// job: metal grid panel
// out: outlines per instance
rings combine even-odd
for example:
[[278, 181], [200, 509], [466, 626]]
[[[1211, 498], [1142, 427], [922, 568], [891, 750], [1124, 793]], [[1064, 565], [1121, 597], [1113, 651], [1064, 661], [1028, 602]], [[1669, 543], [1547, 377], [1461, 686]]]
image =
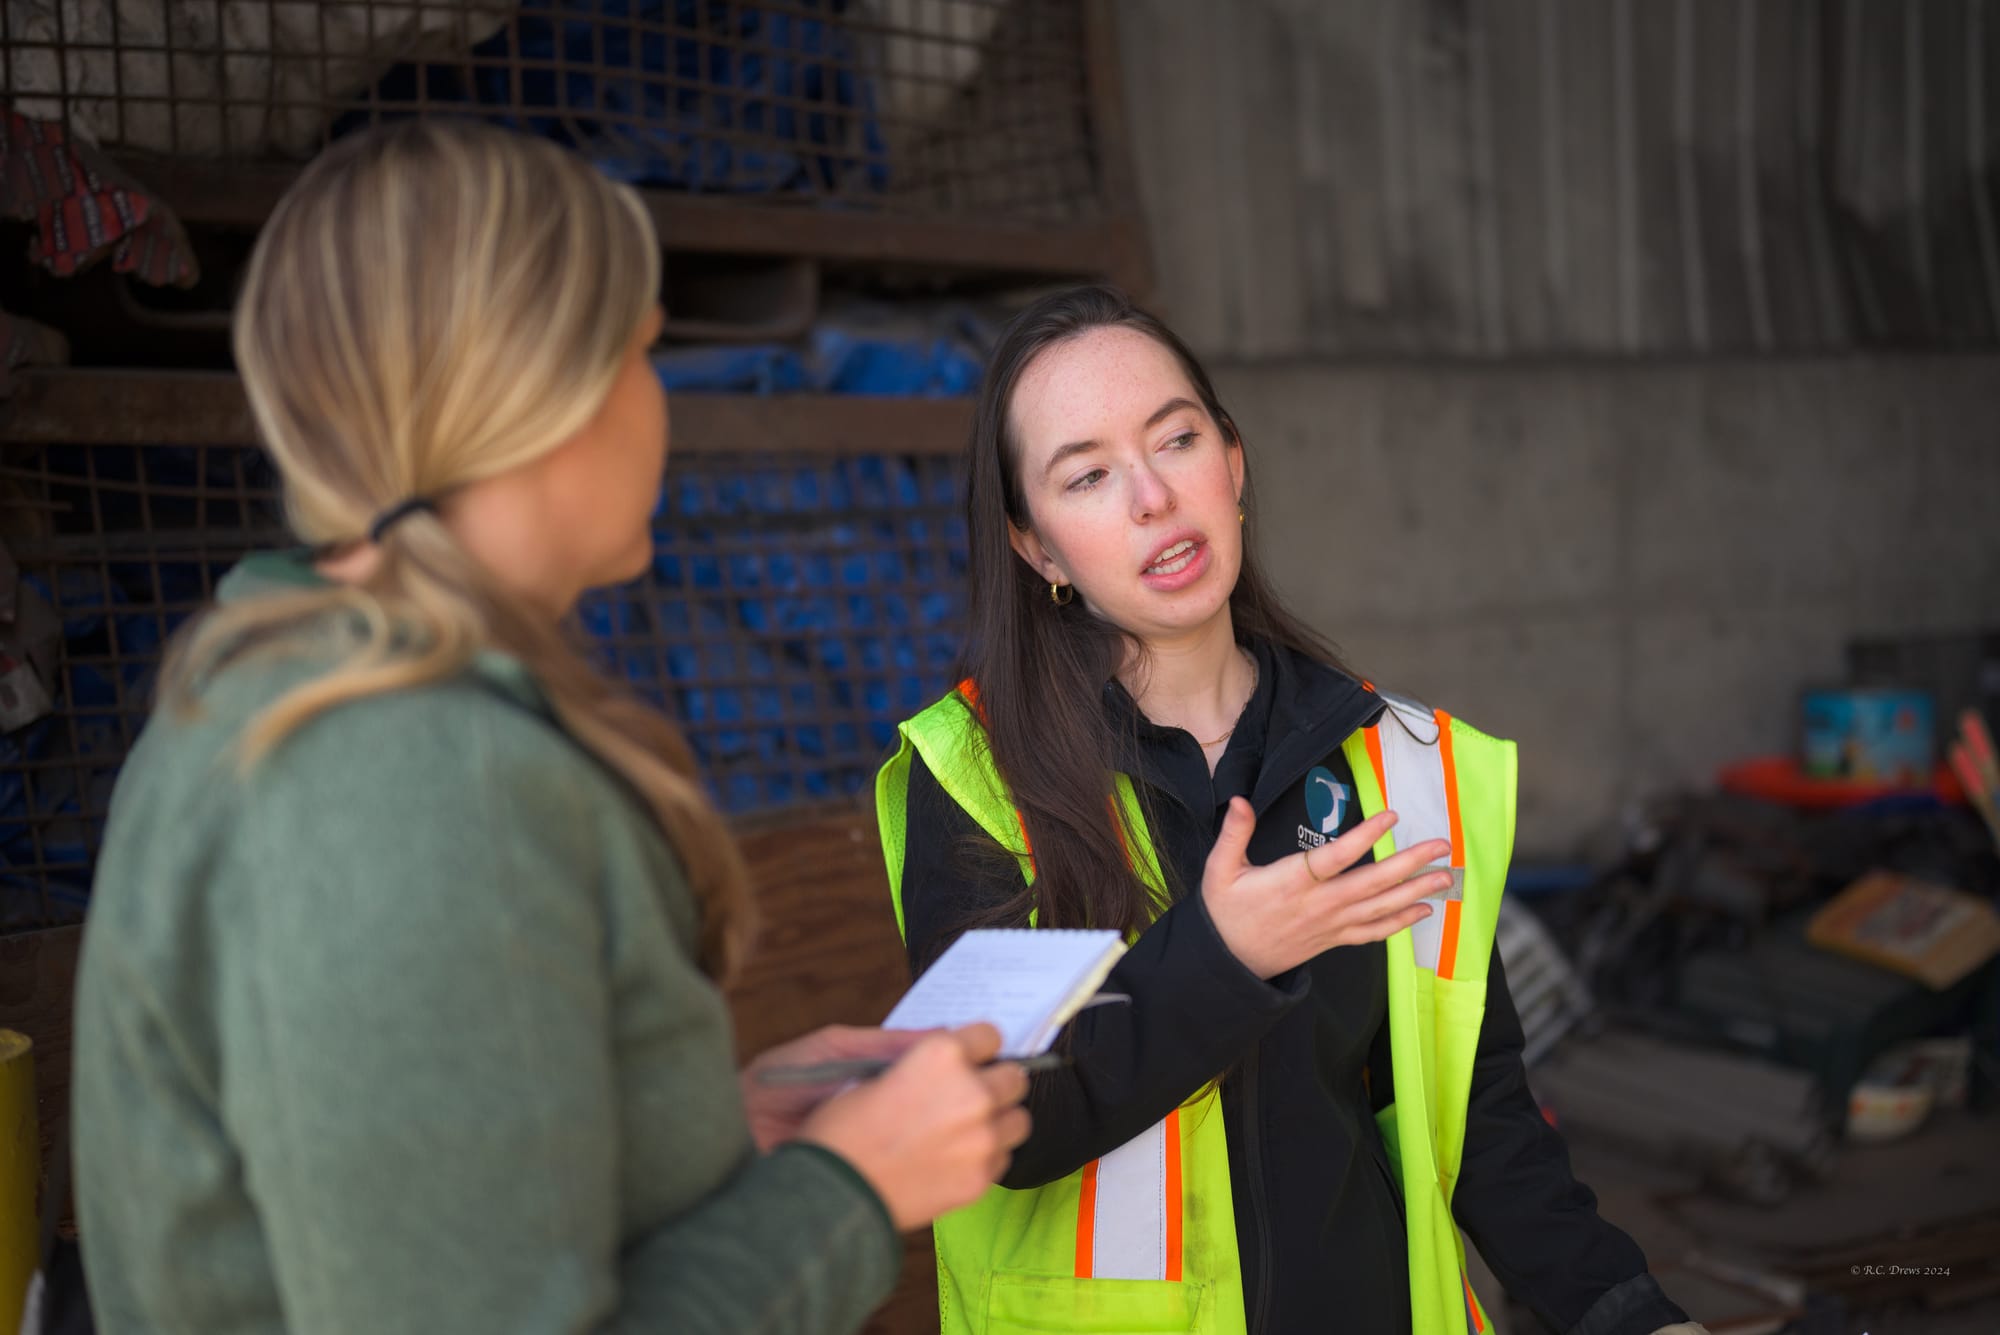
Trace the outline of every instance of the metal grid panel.
[[965, 542], [956, 459], [863, 457], [837, 460], [767, 457], [753, 460], [709, 458], [678, 466], [669, 480], [652, 569], [641, 582], [592, 598], [581, 611], [584, 629], [605, 653], [607, 670], [626, 678], [682, 723], [725, 809], [740, 814], [849, 797], [866, 789], [901, 720], [946, 690], [964, 623]]
[[[640, 582], [589, 599], [579, 619], [606, 666], [682, 721], [723, 807], [737, 816], [847, 799], [866, 790], [896, 723], [946, 689], [964, 621], [964, 539], [957, 462], [945, 458], [788, 456], [713, 456], [677, 461], [655, 522], [656, 561]], [[285, 544], [273, 473], [262, 453], [240, 447], [49, 446], [0, 467], [0, 501], [9, 516], [9, 545], [30, 585], [53, 605], [65, 626], [53, 714], [0, 739], [0, 933], [80, 919], [115, 776], [149, 711], [161, 650], [175, 627], [210, 596], [219, 576], [247, 551]]]
[[412, 115], [469, 114], [571, 143], [615, 176], [645, 186], [938, 215], [1040, 221], [1094, 216], [1099, 202], [1089, 125], [1086, 14], [1071, 0], [428, 0], [0, 0], [0, 94], [27, 116], [65, 121], [113, 151], [195, 158], [303, 160], [334, 137], [364, 125]]
[[159, 657], [171, 630], [212, 593], [215, 579], [248, 549], [282, 539], [270, 466], [257, 451], [195, 447], [155, 449], [50, 446], [0, 468], [10, 545], [26, 583], [51, 604], [63, 625], [64, 639], [56, 673], [54, 713], [0, 738], [0, 931], [79, 919], [116, 772], [146, 718]]

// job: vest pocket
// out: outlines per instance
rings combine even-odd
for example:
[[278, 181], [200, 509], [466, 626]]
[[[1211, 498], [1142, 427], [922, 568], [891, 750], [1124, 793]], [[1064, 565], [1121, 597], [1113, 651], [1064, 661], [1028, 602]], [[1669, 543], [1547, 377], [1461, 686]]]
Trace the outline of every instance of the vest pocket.
[[1432, 1002], [1438, 1014], [1438, 1024], [1449, 1033], [1440, 1033], [1440, 1046], [1464, 1041], [1464, 1035], [1472, 1035], [1472, 1041], [1477, 1044], [1482, 1023], [1486, 1023], [1486, 969], [1480, 969], [1479, 977], [1440, 977], [1432, 980]]
[[1469, 1056], [1476, 1048], [1486, 1009], [1488, 981], [1483, 972], [1478, 978], [1436, 978], [1432, 980], [1434, 1013], [1442, 1029], [1438, 1041], [1440, 1047], [1451, 1046], [1454, 1058], [1462, 1052]]
[[1208, 1329], [1203, 1320], [1204, 1285], [1183, 1281], [1104, 1279], [998, 1273], [988, 1280], [986, 1332], [990, 1335], [1176, 1335]]
[[1434, 1158], [1447, 1199], [1454, 1190], [1462, 1162], [1466, 1114], [1472, 1075], [1486, 1007], [1487, 979], [1483, 976], [1475, 979], [1435, 979], [1433, 999], [1436, 1043], [1432, 1064], [1437, 1087], [1433, 1094], [1432, 1117], [1444, 1136], [1444, 1143], [1433, 1146]]

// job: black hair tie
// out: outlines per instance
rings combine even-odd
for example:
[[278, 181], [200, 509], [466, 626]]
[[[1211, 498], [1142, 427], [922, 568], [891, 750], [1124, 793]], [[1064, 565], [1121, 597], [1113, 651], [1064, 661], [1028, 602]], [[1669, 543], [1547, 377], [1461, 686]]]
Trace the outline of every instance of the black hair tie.
[[438, 513], [435, 503], [426, 497], [416, 496], [405, 500], [379, 514], [371, 523], [368, 533], [371, 543], [380, 544], [386, 532], [395, 525], [411, 515], [419, 512]]

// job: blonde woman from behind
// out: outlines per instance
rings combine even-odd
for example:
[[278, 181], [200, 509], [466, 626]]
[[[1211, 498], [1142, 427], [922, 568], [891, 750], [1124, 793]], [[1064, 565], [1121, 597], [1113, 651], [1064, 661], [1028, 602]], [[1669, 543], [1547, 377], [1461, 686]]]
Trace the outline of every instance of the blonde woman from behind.
[[79, 983], [75, 1062], [78, 1201], [99, 1329], [228, 1332], [848, 1331], [888, 1293], [900, 1258], [899, 1233], [978, 1196], [1028, 1131], [1018, 1067], [983, 1067], [998, 1045], [989, 1028], [923, 1036], [825, 1029], [752, 1064], [858, 1056], [897, 1059], [884, 1077], [853, 1090], [773, 1094], [736, 1070], [719, 982], [744, 949], [746, 872], [674, 726], [592, 669], [562, 631], [581, 593], [641, 572], [668, 442], [667, 403], [645, 358], [658, 326], [658, 245], [637, 197], [551, 144], [475, 126], [409, 122], [334, 146], [305, 172], [260, 236], [236, 317], [236, 358], [305, 549], [247, 559], [173, 648], [157, 713], [121, 775], [105, 840]]

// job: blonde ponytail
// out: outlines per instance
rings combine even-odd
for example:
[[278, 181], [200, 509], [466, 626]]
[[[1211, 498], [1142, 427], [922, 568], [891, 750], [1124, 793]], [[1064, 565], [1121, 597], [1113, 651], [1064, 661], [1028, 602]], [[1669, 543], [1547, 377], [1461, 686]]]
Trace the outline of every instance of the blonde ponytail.
[[[567, 440], [596, 415], [659, 288], [659, 245], [640, 199], [555, 144], [468, 123], [414, 120], [338, 143], [312, 164], [280, 203], [257, 242], [234, 323], [235, 356], [262, 436], [281, 469], [291, 524], [307, 543], [332, 545], [363, 539], [376, 516], [414, 497], [434, 497], [529, 462]], [[278, 644], [307, 624], [347, 626], [339, 666], [273, 702], [246, 730], [239, 757], [249, 767], [317, 716], [357, 700], [450, 678], [488, 649], [515, 657], [534, 678], [564, 729], [644, 799], [674, 847], [703, 910], [703, 967], [722, 978], [741, 960], [749, 928], [747, 877], [740, 853], [702, 786], [686, 741], [670, 721], [597, 670], [559, 626], [499, 588], [432, 511], [414, 511], [380, 534], [380, 561], [366, 581], [221, 606], [194, 622], [175, 643], [162, 678], [168, 704], [190, 706], [202, 680], [236, 657]]]

